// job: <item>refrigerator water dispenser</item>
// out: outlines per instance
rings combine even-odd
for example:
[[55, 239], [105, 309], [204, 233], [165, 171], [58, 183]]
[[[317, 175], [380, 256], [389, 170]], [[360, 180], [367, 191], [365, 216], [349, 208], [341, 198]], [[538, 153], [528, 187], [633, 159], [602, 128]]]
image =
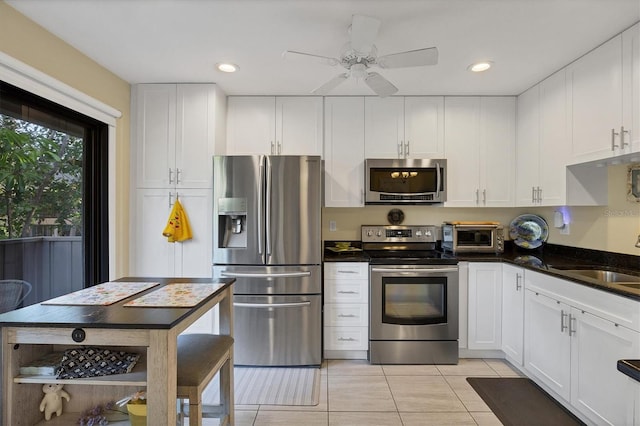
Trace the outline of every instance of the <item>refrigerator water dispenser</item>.
[[247, 202], [246, 198], [220, 198], [218, 201], [218, 221], [219, 229], [223, 231], [219, 235], [218, 247], [223, 248], [247, 248], [247, 231], [246, 227], [247, 211]]

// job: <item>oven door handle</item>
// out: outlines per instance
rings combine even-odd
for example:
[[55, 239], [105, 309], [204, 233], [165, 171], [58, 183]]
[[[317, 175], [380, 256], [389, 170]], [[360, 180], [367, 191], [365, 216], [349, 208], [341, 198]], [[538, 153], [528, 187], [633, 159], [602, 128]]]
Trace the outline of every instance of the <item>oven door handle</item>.
[[454, 272], [458, 272], [458, 268], [414, 268], [416, 267], [410, 268], [382, 268], [372, 267], [371, 272], [396, 273], [413, 273], [418, 272], [439, 273]]

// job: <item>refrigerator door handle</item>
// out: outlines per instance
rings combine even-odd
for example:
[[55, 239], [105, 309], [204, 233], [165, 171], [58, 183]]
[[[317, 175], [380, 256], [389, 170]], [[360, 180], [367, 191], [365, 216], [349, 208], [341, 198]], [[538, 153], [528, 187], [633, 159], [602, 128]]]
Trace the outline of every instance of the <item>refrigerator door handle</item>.
[[[266, 198], [265, 215], [266, 246], [265, 253], [266, 251], [266, 257], [271, 256], [271, 207], [272, 179], [271, 160], [269, 156], [265, 156], [266, 170], [266, 191], [265, 198]], [[269, 263], [267, 259], [265, 257], [265, 263]]]
[[306, 306], [308, 306], [312, 303], [309, 301], [305, 301], [303, 302], [277, 303], [240, 303], [242, 302], [233, 303], [233, 305], [238, 307], [261, 308], [284, 308]]
[[262, 215], [264, 211], [263, 205], [264, 201], [263, 197], [265, 173], [264, 161], [263, 161], [262, 156], [259, 160], [260, 166], [259, 176], [260, 176], [259, 182], [258, 195], [258, 217], [257, 226], [258, 254], [262, 256], [264, 252], [263, 243], [263, 234], [264, 236], [263, 227], [263, 219]]
[[304, 277], [311, 276], [311, 271], [302, 271], [300, 272], [294, 272], [272, 273], [259, 273], [227, 272], [220, 272], [221, 277], [236, 278], [276, 278], [299, 277]]

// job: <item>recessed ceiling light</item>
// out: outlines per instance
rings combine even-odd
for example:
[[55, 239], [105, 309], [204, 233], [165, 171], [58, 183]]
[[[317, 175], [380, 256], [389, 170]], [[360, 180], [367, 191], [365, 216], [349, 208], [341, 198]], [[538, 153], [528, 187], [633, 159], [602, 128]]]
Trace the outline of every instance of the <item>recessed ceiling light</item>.
[[479, 62], [469, 65], [468, 69], [473, 72], [482, 72], [487, 70], [492, 67], [492, 62], [488, 61], [481, 61], [483, 62]]
[[239, 69], [240, 68], [236, 65], [231, 63], [218, 63], [217, 65], [216, 63], [216, 68], [220, 71], [228, 73], [232, 73], [238, 71]]

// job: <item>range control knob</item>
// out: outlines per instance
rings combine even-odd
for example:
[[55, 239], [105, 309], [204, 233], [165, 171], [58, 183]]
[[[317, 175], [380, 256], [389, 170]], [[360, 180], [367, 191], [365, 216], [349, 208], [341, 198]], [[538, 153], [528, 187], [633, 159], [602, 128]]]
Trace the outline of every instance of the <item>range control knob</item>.
[[379, 238], [380, 237], [383, 235], [382, 230], [378, 230], [376, 234]]
[[373, 235], [373, 231], [372, 230], [368, 230], [366, 235], [369, 237], [371, 237]]
[[418, 230], [417, 230], [415, 234], [417, 238], [418, 237], [421, 237], [422, 235], [422, 231]]

